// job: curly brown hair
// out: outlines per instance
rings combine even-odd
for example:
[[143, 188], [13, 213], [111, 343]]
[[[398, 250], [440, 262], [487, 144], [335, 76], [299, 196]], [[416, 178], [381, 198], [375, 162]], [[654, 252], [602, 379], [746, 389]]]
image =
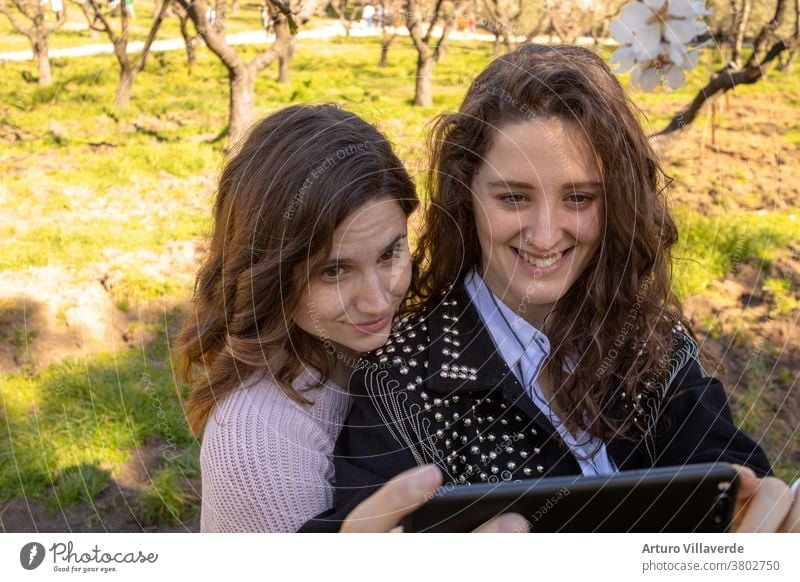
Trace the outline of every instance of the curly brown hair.
[[[407, 218], [418, 206], [415, 186], [385, 136], [361, 118], [334, 105], [305, 105], [283, 108], [254, 125], [236, 153], [227, 162], [221, 174], [214, 210], [214, 227], [207, 255], [197, 277], [194, 299], [178, 337], [177, 355], [182, 378], [194, 387], [185, 407], [191, 428], [198, 434], [216, 403], [254, 374], [271, 375], [286, 395], [299, 403], [309, 402], [291, 385], [306, 363], [319, 371], [324, 382], [332, 371], [331, 362], [319, 340], [293, 324], [292, 317], [309, 276], [329, 254], [335, 229], [349, 214], [369, 201], [385, 198], [397, 200]], [[417, 273], [414, 267], [410, 292], [414, 292]]]
[[[457, 113], [441, 115], [435, 122], [431, 139], [432, 163], [427, 185], [430, 198], [416, 252], [416, 260], [424, 265], [419, 284], [425, 303], [437, 302], [450, 285], [459, 284], [471, 269], [481, 270], [481, 253], [473, 211], [471, 185], [500, 128], [538, 117], [554, 117], [575, 123], [585, 138], [596, 161], [604, 191], [605, 222], [601, 245], [585, 270], [557, 304], [544, 328], [552, 347], [548, 367], [556, 388], [554, 397], [557, 410], [566, 411], [564, 422], [572, 431], [582, 428], [601, 438], [624, 434], [636, 420], [633, 413], [621, 417], [608, 414], [607, 397], [621, 386], [630, 400], [656, 389], [673, 349], [673, 327], [683, 320], [681, 305], [671, 289], [671, 249], [678, 239], [676, 226], [668, 211], [663, 191], [668, 182], [625, 91], [600, 57], [581, 47], [526, 45], [493, 61], [472, 83]], [[573, 366], [571, 374], [563, 370], [567, 361]]]

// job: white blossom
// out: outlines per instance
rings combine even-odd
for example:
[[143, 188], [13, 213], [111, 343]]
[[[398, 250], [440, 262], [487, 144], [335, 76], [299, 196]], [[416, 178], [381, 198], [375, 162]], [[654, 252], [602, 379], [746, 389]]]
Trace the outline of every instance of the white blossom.
[[697, 46], [691, 42], [706, 31], [707, 27], [701, 17], [712, 13], [705, 8], [705, 0], [633, 0], [624, 7], [619, 18], [610, 23], [609, 30], [620, 46], [611, 57], [611, 62], [619, 66], [614, 72], [624, 73], [630, 70], [632, 84], [646, 90], [651, 90], [661, 81], [673, 90], [684, 84], [684, 71], [694, 68], [697, 62]]

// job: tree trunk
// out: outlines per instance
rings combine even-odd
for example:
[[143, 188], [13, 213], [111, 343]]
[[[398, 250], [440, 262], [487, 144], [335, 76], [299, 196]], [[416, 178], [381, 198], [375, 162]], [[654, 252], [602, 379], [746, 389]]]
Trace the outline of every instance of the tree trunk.
[[500, 35], [496, 32], [495, 35], [493, 43], [493, 56], [497, 57], [500, 53]]
[[516, 46], [515, 42], [512, 37], [512, 32], [508, 29], [504, 34], [504, 42], [506, 49], [508, 53], [515, 51]]
[[288, 21], [285, 16], [281, 16], [275, 26], [276, 37], [276, 41], [287, 40], [286, 48], [281, 53], [278, 58], [278, 64], [279, 68], [278, 77], [278, 82], [282, 84], [290, 84], [290, 62], [294, 52], [294, 39], [290, 33]]
[[388, 67], [388, 51], [391, 45], [396, 37], [396, 34], [388, 34], [384, 33], [381, 43], [381, 56], [379, 66], [382, 67]]
[[385, 44], [382, 44], [381, 49], [381, 55], [379, 65], [380, 67], [384, 68], [388, 66], [388, 54], [389, 46]]
[[741, 66], [741, 53], [746, 29], [751, 9], [752, 0], [742, 0], [741, 6], [737, 8], [735, 0], [731, 0], [731, 7], [734, 12], [733, 17], [733, 29], [732, 50], [731, 61], [737, 68]]
[[416, 106], [431, 107], [433, 101], [432, 78], [435, 62], [432, 56], [423, 57], [421, 54], [418, 58], [418, 63], [415, 90], [415, 99], [414, 103]]
[[229, 140], [232, 145], [237, 143], [244, 134], [252, 121], [254, 114], [255, 73], [245, 66], [239, 69], [229, 73], [230, 92]]
[[117, 89], [114, 106], [122, 108], [129, 107], [131, 95], [136, 74], [136, 70], [132, 67], [128, 66], [121, 66], [119, 83]]
[[52, 84], [52, 77], [49, 56], [49, 46], [47, 35], [37, 35], [32, 43], [32, 51], [38, 67], [38, 84], [44, 86]]
[[279, 57], [279, 65], [278, 82], [281, 84], [290, 84], [290, 59], [288, 55], [288, 50]]
[[187, 63], [190, 76], [193, 67], [196, 62], [196, 51], [195, 49], [198, 36], [189, 34], [188, 20], [189, 21], [188, 13], [183, 12], [180, 18], [180, 28], [182, 36], [185, 42], [187, 57]]

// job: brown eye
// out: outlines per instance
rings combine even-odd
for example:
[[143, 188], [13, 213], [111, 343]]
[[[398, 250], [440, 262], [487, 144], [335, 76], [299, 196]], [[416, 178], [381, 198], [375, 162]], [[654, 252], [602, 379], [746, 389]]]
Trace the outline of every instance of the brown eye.
[[331, 279], [335, 279], [340, 277], [344, 275], [346, 271], [345, 267], [339, 266], [332, 266], [330, 267], [326, 267], [322, 272], [323, 277]]
[[381, 254], [380, 260], [386, 262], [391, 261], [397, 258], [400, 254], [402, 250], [402, 243], [398, 242], [398, 243], [394, 245], [391, 250], [386, 251], [382, 256]]
[[508, 203], [513, 205], [517, 205], [523, 203], [526, 199], [524, 195], [519, 193], [515, 193], [511, 192], [513, 193], [508, 193], [501, 196], [501, 200]]
[[587, 204], [593, 200], [593, 196], [584, 193], [576, 192], [568, 195], [568, 201], [578, 206], [581, 206]]

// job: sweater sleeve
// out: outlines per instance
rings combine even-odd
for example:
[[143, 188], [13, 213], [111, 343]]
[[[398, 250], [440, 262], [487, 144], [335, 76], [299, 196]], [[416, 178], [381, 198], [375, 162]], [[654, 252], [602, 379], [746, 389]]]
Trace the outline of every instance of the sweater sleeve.
[[387, 481], [401, 472], [418, 465], [409, 451], [398, 443], [386, 422], [379, 414], [366, 388], [368, 382], [378, 389], [370, 379], [369, 365], [359, 367], [352, 375], [349, 389], [352, 400], [352, 407], [337, 441], [334, 452], [336, 480], [334, 507], [310, 520], [300, 528], [300, 532], [336, 532], [351, 511], [360, 503], [372, 495]]
[[346, 407], [341, 398], [327, 396], [326, 389], [315, 391], [314, 412], [292, 401], [271, 383], [239, 390], [226, 396], [211, 414], [205, 431], [201, 450], [202, 498], [201, 532], [294, 532], [308, 519], [332, 506], [334, 469], [330, 456]]

